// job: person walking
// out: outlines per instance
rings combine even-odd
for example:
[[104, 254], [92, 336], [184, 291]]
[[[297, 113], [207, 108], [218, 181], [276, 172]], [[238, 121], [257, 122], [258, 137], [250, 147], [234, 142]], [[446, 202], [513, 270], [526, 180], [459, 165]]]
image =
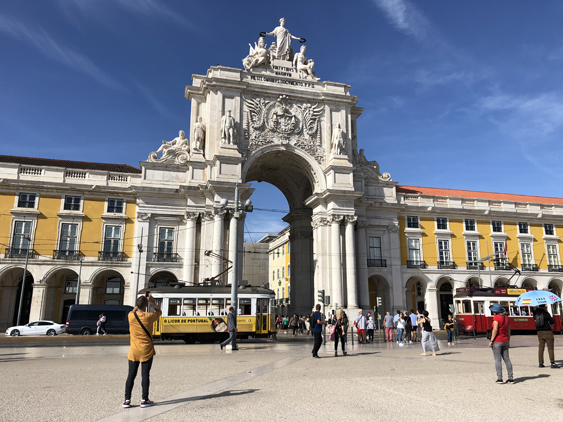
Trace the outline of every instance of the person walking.
[[317, 304], [315, 308], [315, 312], [311, 316], [311, 331], [314, 337], [314, 344], [312, 352], [313, 358], [321, 358], [318, 356], [318, 352], [322, 344], [322, 326], [326, 325], [326, 321], [322, 321], [322, 317], [320, 312], [321, 308], [321, 304]]
[[422, 341], [422, 329], [423, 331], [422, 324], [418, 322], [424, 318], [422, 311], [418, 310], [417, 311], [417, 316], [416, 314], [417, 322], [416, 326], [417, 330], [417, 341], [420, 342]]
[[369, 343], [374, 341], [374, 331], [376, 326], [375, 323], [374, 319], [371, 315], [371, 312], [368, 312], [367, 319], [367, 341], [365, 342]]
[[283, 319], [284, 333], [287, 334], [287, 330], [289, 325], [289, 319], [286, 314]]
[[310, 316], [306, 316], [305, 319], [305, 327], [307, 331], [307, 335], [310, 335], [311, 333], [310, 329], [311, 327]]
[[290, 323], [289, 323], [292, 330], [292, 336], [295, 337], [297, 336], [298, 330], [298, 325], [299, 323], [298, 318], [296, 314], [293, 314], [293, 315], [290, 320]]
[[99, 335], [101, 331], [105, 336], [107, 333], [107, 332], [105, 328], [105, 323], [106, 325], [107, 318], [104, 313], [102, 313], [99, 315], [99, 319], [97, 322], [97, 333], [95, 334]]
[[234, 313], [234, 307], [231, 306], [229, 309], [229, 313], [227, 316], [227, 331], [230, 337], [220, 344], [221, 351], [227, 344], [231, 343], [232, 350], [238, 350], [236, 339], [236, 334], [237, 330], [236, 325], [236, 317]]
[[448, 345], [453, 345], [453, 338], [455, 325], [455, 321], [453, 319], [452, 315], [448, 315], [448, 320], [445, 324], [444, 329], [446, 330], [447, 334], [447, 341]]
[[406, 324], [403, 313], [401, 312], [397, 320], [397, 326], [398, 338], [399, 346], [403, 346], [403, 336], [405, 329]]
[[556, 369], [560, 367], [555, 363], [554, 352], [554, 337], [551, 325], [555, 323], [552, 317], [546, 309], [546, 305], [539, 305], [533, 312], [534, 319], [539, 343], [538, 355], [539, 361], [539, 367], [541, 368], [545, 367], [544, 362], [544, 352], [546, 344], [552, 368]]
[[360, 344], [364, 344], [366, 339], [366, 332], [365, 334], [366, 326], [366, 319], [364, 315], [362, 310], [359, 310], [359, 313], [354, 323], [354, 324], [357, 328], [358, 340]]
[[493, 315], [492, 332], [489, 347], [492, 347], [495, 362], [495, 366], [497, 374], [497, 384], [503, 384], [502, 367], [502, 363], [501, 359], [504, 361], [508, 375], [507, 383], [514, 383], [513, 374], [513, 368], [509, 357], [510, 327], [509, 318], [505, 315], [506, 311], [500, 304], [496, 303], [489, 307], [490, 310]]
[[386, 316], [384, 317], [385, 333], [385, 342], [389, 342], [393, 341], [393, 326], [394, 328], [393, 316], [391, 316], [389, 312], [386, 312]]
[[408, 312], [406, 312], [404, 317], [405, 323], [405, 334], [404, 343], [412, 343], [411, 339], [412, 329], [412, 322], [410, 316]]
[[418, 341], [418, 337], [417, 328], [418, 330], [417, 321], [417, 316], [413, 310], [411, 308], [409, 317], [410, 316], [412, 328], [411, 336], [411, 340], [415, 342]]
[[337, 353], [339, 340], [341, 343], [341, 347], [343, 355], [346, 356], [347, 354], [345, 347], [345, 338], [349, 323], [345, 313], [344, 313], [342, 309], [339, 309], [336, 314], [335, 320], [334, 335], [335, 333], [334, 341], [335, 357], [339, 355]]
[[[152, 336], [153, 328], [154, 324], [162, 314], [160, 308], [149, 292], [142, 296], [137, 299], [136, 306], [128, 315], [130, 338], [130, 348], [127, 356], [128, 360], [128, 375], [125, 386], [125, 399], [122, 405], [123, 408], [130, 408], [132, 391], [139, 366], [141, 364], [142, 382], [142, 400], [140, 406], [141, 408], [153, 406], [154, 402], [149, 399], [150, 373], [155, 352]], [[149, 304], [154, 308], [154, 312], [146, 312]]]
[[428, 312], [424, 310], [420, 319], [419, 317], [419, 323], [422, 327], [422, 342], [421, 340], [423, 350], [422, 357], [427, 355], [426, 351], [429, 349], [432, 351], [432, 356], [436, 356], [436, 352], [439, 351], [438, 343], [436, 338], [432, 331], [431, 320], [430, 320]]

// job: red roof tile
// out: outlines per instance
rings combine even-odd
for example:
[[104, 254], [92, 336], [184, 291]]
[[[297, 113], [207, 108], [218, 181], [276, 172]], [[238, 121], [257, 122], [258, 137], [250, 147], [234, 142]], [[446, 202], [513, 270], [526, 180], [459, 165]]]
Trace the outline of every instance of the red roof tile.
[[431, 195], [436, 196], [445, 196], [458, 197], [470, 199], [487, 199], [495, 201], [510, 201], [536, 203], [547, 204], [563, 204], [563, 198], [531, 196], [513, 194], [473, 191], [437, 188], [421, 187], [407, 186], [397, 185], [396, 189], [398, 193]]
[[55, 159], [42, 158], [22, 157], [16, 156], [0, 155], [0, 162], [7, 163], [13, 163], [25, 165], [43, 166], [47, 166], [67, 168], [89, 170], [96, 170], [120, 173], [128, 173], [139, 174], [142, 172], [139, 168], [124, 164], [116, 164], [100, 163], [76, 161], [61, 160]]

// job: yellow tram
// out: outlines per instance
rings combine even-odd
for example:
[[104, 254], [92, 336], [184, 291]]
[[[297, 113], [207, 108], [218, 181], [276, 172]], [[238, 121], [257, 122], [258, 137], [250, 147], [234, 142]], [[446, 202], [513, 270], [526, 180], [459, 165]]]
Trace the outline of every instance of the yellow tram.
[[[148, 290], [161, 308], [162, 315], [154, 326], [153, 337], [165, 340], [182, 339], [187, 343], [220, 341], [227, 338], [226, 326], [228, 310], [231, 305], [231, 288], [220, 286], [189, 286], [178, 285], [174, 286], [163, 286], [141, 290], [141, 294]], [[275, 317], [273, 313], [273, 302], [276, 294], [271, 290], [263, 288], [250, 286], [240, 286], [238, 292], [237, 331], [237, 338], [267, 338], [275, 333]]]

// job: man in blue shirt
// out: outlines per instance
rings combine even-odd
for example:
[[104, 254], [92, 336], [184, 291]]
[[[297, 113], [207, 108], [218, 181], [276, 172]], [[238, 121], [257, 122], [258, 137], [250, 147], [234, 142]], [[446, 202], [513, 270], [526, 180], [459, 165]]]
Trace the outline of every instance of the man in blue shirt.
[[412, 308], [410, 311], [410, 315], [412, 327], [411, 335], [412, 337], [412, 341], [418, 341], [417, 330], [417, 317]]
[[322, 326], [326, 324], [326, 322], [322, 321], [322, 317], [320, 312], [321, 308], [321, 304], [316, 304], [316, 311], [311, 315], [312, 324], [315, 323], [311, 331], [314, 337], [314, 346], [312, 352], [314, 358], [321, 358], [318, 356], [318, 352], [322, 344]]

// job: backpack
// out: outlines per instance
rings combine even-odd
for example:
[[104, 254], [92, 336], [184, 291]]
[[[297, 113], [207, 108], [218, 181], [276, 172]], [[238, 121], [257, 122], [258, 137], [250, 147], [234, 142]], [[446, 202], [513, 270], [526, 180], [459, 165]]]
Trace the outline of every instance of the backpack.
[[316, 327], [317, 323], [317, 322], [314, 316], [314, 312], [310, 317], [310, 330], [312, 330]]
[[545, 323], [544, 312], [540, 312], [535, 314], [534, 316], [535, 324], [536, 328], [543, 328]]

